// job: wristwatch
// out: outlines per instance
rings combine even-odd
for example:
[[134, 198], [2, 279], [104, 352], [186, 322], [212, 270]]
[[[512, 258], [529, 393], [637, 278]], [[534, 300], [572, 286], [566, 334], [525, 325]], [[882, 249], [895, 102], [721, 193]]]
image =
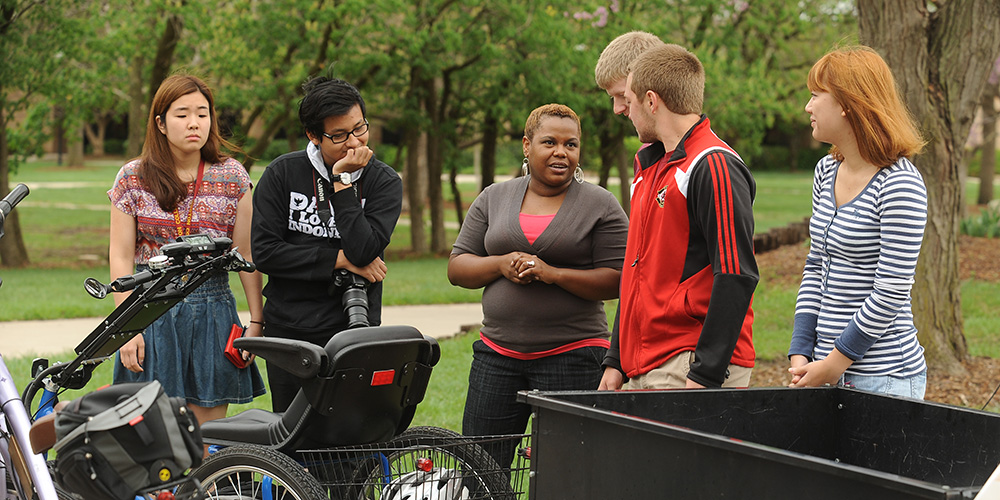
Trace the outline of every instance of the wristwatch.
[[333, 179], [337, 182], [342, 184], [349, 185], [352, 183], [351, 174], [347, 172], [343, 172], [339, 174], [333, 174]]

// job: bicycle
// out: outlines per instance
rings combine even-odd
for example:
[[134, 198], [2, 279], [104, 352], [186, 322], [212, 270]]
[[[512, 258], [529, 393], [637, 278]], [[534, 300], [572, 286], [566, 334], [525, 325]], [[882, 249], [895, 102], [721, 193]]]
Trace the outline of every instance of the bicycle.
[[[105, 298], [109, 292], [133, 291], [74, 349], [77, 355], [72, 361], [50, 365], [47, 359], [36, 359], [32, 365], [33, 378], [19, 395], [9, 370], [0, 354], [0, 396], [2, 400], [0, 428], [0, 468], [6, 480], [3, 500], [56, 500], [77, 498], [54, 481], [50, 463], [41, 454], [55, 443], [54, 415], [50, 415], [60, 395], [67, 390], [84, 388], [98, 365], [112, 356], [117, 350], [215, 273], [222, 272], [251, 271], [255, 268], [231, 247], [233, 240], [199, 234], [186, 236], [176, 243], [163, 245], [160, 256], [151, 259], [149, 269], [119, 278], [106, 285], [93, 278], [86, 279], [85, 290], [96, 298]], [[0, 203], [0, 237], [3, 237], [3, 223], [6, 216], [28, 193], [28, 187], [20, 183]], [[184, 484], [188, 497], [196, 496], [202, 489], [195, 481], [184, 479], [154, 486], [140, 493], [151, 499], [160, 491]], [[35, 398], [39, 391], [43, 393], [37, 410], [31, 413]]]
[[[276, 413], [253, 408], [231, 417], [206, 422], [201, 429], [205, 443], [219, 449], [189, 474], [203, 484], [209, 497], [227, 500], [285, 498], [304, 500], [326, 498], [358, 500], [395, 498], [404, 490], [431, 488], [438, 494], [427, 498], [515, 498], [510, 473], [524, 471], [523, 462], [513, 468], [499, 466], [482, 446], [515, 440], [520, 443], [524, 435], [472, 439], [446, 429], [434, 427], [408, 427], [426, 391], [432, 368], [440, 358], [440, 347], [434, 338], [423, 335], [411, 326], [362, 326], [337, 333], [322, 347], [305, 341], [269, 337], [237, 339], [234, 346], [267, 360], [299, 378], [303, 383], [286, 412]], [[368, 305], [345, 300], [345, 308], [352, 307], [358, 315]], [[513, 483], [519, 488], [523, 481], [519, 476]]]

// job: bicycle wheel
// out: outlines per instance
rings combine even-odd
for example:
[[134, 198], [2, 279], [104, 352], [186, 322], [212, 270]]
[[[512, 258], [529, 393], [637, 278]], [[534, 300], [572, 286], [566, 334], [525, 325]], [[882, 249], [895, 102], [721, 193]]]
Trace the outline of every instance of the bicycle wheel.
[[[7, 443], [8, 448], [11, 452], [11, 463], [5, 464], [0, 456], [0, 467], [8, 468], [5, 475], [5, 493], [0, 498], [9, 499], [22, 499], [29, 500], [37, 498], [39, 494], [35, 490], [36, 486], [28, 479], [29, 475], [20, 446], [15, 440], [11, 439]], [[59, 500], [81, 500], [80, 497], [67, 491], [55, 480], [57, 476], [53, 459], [46, 462], [47, 471], [52, 480], [56, 495]], [[15, 470], [19, 475], [15, 478]]]
[[[428, 498], [485, 499], [514, 499], [515, 495], [510, 485], [509, 472], [497, 464], [484, 449], [467, 437], [448, 429], [426, 426], [412, 427], [386, 443], [378, 445], [378, 449], [385, 450], [358, 464], [357, 468], [351, 483], [354, 487], [348, 499], [387, 500], [394, 497], [400, 485], [408, 486], [410, 490], [427, 491]], [[414, 483], [414, 472], [429, 467], [439, 471], [448, 471], [448, 475], [461, 478], [461, 488], [445, 487], [442, 482]], [[436, 487], [436, 493], [429, 492]]]
[[211, 455], [196, 469], [189, 474], [200, 481], [207, 494], [207, 499], [228, 500], [262, 500], [266, 499], [283, 500], [315, 500], [327, 497], [325, 491], [319, 484], [302, 466], [287, 456], [267, 448], [252, 446], [234, 446], [222, 450]]
[[57, 479], [58, 478], [57, 471], [55, 467], [55, 460], [47, 460], [47, 467], [51, 477], [52, 477], [57, 495], [60, 500], [81, 500], [81, 497], [63, 488]]

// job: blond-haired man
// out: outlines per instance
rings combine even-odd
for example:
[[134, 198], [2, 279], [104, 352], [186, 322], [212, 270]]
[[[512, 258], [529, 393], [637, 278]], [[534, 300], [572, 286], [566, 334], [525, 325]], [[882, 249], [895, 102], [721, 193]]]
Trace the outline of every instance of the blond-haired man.
[[664, 45], [646, 50], [630, 63], [623, 96], [628, 116], [645, 146], [637, 155], [637, 168], [632, 187], [630, 226], [621, 283], [620, 310], [600, 389], [618, 390], [628, 376], [630, 389], [720, 387], [747, 387], [755, 357], [752, 341], [752, 295], [759, 277], [752, 249], [753, 225], [752, 203], [755, 193], [755, 180], [738, 154], [712, 131], [707, 117], [702, 114], [705, 73], [696, 55], [677, 45]]
[[665, 45], [663, 41], [655, 35], [642, 31], [631, 31], [617, 37], [605, 47], [598, 59], [595, 69], [595, 80], [598, 86], [606, 91], [612, 99], [614, 114], [624, 114], [627, 110], [624, 101], [625, 87], [629, 64], [644, 51], [650, 48]]

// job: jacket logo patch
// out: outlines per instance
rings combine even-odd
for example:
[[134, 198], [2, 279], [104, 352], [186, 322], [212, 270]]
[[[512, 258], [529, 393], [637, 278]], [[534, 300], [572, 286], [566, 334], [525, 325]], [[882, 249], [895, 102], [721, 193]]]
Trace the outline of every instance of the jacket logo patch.
[[663, 187], [658, 191], [655, 199], [660, 208], [663, 208], [665, 203], [665, 196], [667, 188]]

